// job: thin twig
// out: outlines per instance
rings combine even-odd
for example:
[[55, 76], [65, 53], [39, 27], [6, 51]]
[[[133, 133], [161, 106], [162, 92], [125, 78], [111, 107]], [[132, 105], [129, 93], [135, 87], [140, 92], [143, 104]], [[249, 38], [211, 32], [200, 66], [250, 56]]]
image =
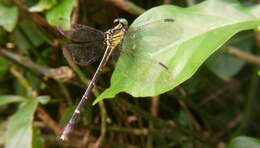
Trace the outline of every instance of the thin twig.
[[129, 12], [129, 13], [137, 16], [145, 12], [146, 11], [142, 8], [127, 0], [105, 0], [110, 3], [111, 3], [116, 6], [125, 11]]
[[203, 105], [210, 103], [210, 102], [215, 100], [216, 99], [222, 98], [220, 96], [228, 92], [228, 91], [233, 90], [238, 88], [238, 84], [234, 81], [234, 82], [231, 81], [227, 83], [227, 81], [226, 83], [225, 81], [223, 87], [217, 90], [212, 94], [211, 94], [204, 99], [201, 99], [200, 103], [197, 103], [202, 106]]
[[230, 47], [232, 46], [228, 47], [226, 52], [229, 54], [234, 56], [251, 64], [257, 65], [260, 66], [260, 57], [258, 56], [256, 56], [246, 52], [244, 52], [234, 47]]
[[196, 4], [196, 0], [186, 0], [188, 6], [191, 6]]
[[38, 115], [44, 123], [54, 131], [56, 135], [59, 135], [61, 133], [62, 129], [50, 116], [46, 113], [42, 107], [38, 107], [37, 110]]
[[69, 92], [69, 91], [64, 83], [60, 82], [58, 82], [59, 86], [60, 86], [61, 90], [63, 93], [65, 97], [65, 98], [69, 105], [73, 105], [71, 98], [72, 98]]
[[229, 133], [229, 130], [227, 129], [231, 129], [234, 128], [239, 125], [240, 125], [241, 121], [243, 120], [243, 116], [239, 113], [235, 118], [227, 123], [223, 129], [225, 129], [220, 131], [221, 132], [213, 133], [215, 134], [210, 136], [215, 139], [220, 139], [220, 137], [225, 135], [225, 134]]
[[79, 1], [80, 0], [74, 0], [74, 4], [73, 2], [74, 7], [74, 11], [71, 18], [71, 23], [73, 24], [77, 24], [79, 19], [80, 6]]
[[164, 0], [164, 2], [162, 3], [167, 4], [171, 4], [172, 2], [172, 0]]
[[159, 107], [158, 109], [159, 105], [159, 96], [156, 96], [152, 97], [151, 111], [151, 114], [155, 117], [159, 116], [158, 115], [158, 113]]
[[68, 54], [69, 54], [68, 51], [63, 49], [63, 53], [65, 58], [69, 65], [78, 76], [81, 81], [85, 84], [88, 84], [89, 82], [90, 81], [80, 69], [70, 58], [67, 57], [69, 57]]
[[[130, 128], [115, 126], [107, 126], [107, 131], [117, 132], [119, 133], [123, 133], [132, 134], [138, 136], [146, 136], [150, 134], [160, 134], [160, 131], [155, 129], [152, 130], [147, 128]], [[96, 130], [100, 130], [100, 127], [94, 126], [90, 126], [91, 129]]]
[[31, 93], [32, 92], [32, 88], [29, 83], [26, 79], [16, 68], [17, 67], [11, 67], [10, 72], [17, 78], [21, 85], [25, 88], [27, 92]]
[[[152, 116], [157, 117], [158, 113], [159, 100], [159, 96], [155, 96], [153, 97], [152, 98], [151, 108], [150, 111]], [[152, 148], [153, 146], [154, 137], [151, 133], [149, 136], [148, 134], [147, 143], [147, 148]], [[149, 129], [152, 130], [154, 129], [153, 121], [152, 123], [150, 120], [149, 125]]]
[[[24, 12], [27, 14], [25, 15], [31, 16], [31, 17], [36, 25], [41, 26], [39, 27], [44, 27], [44, 30], [49, 30], [49, 32], [57, 32], [56, 28], [53, 27], [49, 25], [49, 24], [44, 17], [40, 15], [37, 13], [33, 13], [29, 12], [28, 7], [23, 3], [19, 0], [13, 0], [16, 5]], [[45, 38], [45, 39], [48, 43], [54, 47], [57, 47], [57, 41], [58, 40], [54, 39]]]
[[204, 137], [196, 132], [183, 128], [182, 127], [178, 125], [178, 123], [172, 121], [170, 122], [165, 121], [157, 117], [152, 116], [147, 112], [145, 111], [141, 108], [137, 106], [132, 105], [123, 99], [117, 99], [116, 101], [120, 102], [122, 104], [126, 105], [126, 107], [128, 107], [137, 112], [145, 119], [149, 121], [152, 121], [155, 126], [162, 127], [165, 129], [167, 129], [167, 132], [163, 134], [175, 139], [180, 139], [180, 135], [173, 134], [177, 132], [177, 133], [179, 132], [184, 134], [191, 135], [191, 137], [193, 137], [202, 141], [204, 141]]
[[[51, 129], [53, 130], [56, 136], [60, 135], [60, 134], [62, 131], [62, 127], [51, 118], [47, 112], [45, 112], [45, 111], [42, 107], [38, 107], [37, 110], [38, 115], [41, 120]], [[72, 134], [77, 135], [82, 137], [85, 133], [85, 132], [80, 131], [76, 131], [76, 130], [72, 132]], [[89, 138], [88, 141], [93, 141], [94, 139], [93, 137], [89, 136], [87, 137]], [[75, 143], [71, 141], [70, 143], [76, 145]], [[78, 143], [82, 143], [78, 141], [77, 144], [78, 145], [80, 144]]]
[[194, 126], [196, 130], [201, 130], [201, 126], [200, 125], [196, 120], [192, 113], [189, 109], [187, 105], [180, 99], [177, 100], [181, 107], [185, 110], [188, 115], [188, 117], [190, 121]]
[[255, 35], [256, 42], [255, 40], [255, 42], [257, 47], [260, 48], [260, 32], [256, 32]]
[[98, 103], [101, 113], [101, 132], [99, 137], [95, 145], [96, 148], [97, 148], [104, 144], [105, 137], [106, 135], [107, 127], [106, 122], [107, 116], [105, 106], [103, 101], [101, 101]]
[[27, 6], [19, 0], [14, 0], [14, 2], [17, 6], [23, 10], [23, 11], [28, 12], [29, 15], [31, 15], [35, 23], [42, 26], [49, 27], [49, 25], [47, 21], [40, 15], [36, 13], [30, 13]]
[[90, 130], [86, 130], [88, 131], [85, 131], [85, 133], [82, 139], [81, 145], [83, 145], [80, 147], [87, 147], [90, 140], [89, 141], [90, 134]]
[[74, 75], [73, 71], [69, 68], [65, 66], [57, 68], [49, 68], [35, 63], [28, 58], [29, 57], [22, 56], [18, 54], [13, 53], [5, 49], [0, 47], [0, 54], [1, 54], [10, 59], [13, 61], [17, 62], [20, 65], [27, 68], [36, 73], [39, 74], [43, 75], [48, 78], [52, 78], [56, 80], [60, 80], [65, 81], [71, 80], [74, 76]]

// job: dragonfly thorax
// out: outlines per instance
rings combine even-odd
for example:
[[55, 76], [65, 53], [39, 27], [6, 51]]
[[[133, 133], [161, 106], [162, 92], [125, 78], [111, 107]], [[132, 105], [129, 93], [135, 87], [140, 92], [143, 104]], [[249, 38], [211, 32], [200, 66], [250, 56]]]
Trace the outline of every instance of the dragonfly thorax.
[[104, 43], [106, 46], [107, 47], [114, 48], [118, 46], [121, 42], [127, 30], [127, 25], [121, 22], [118, 22], [118, 23], [114, 28], [110, 29], [104, 33]]

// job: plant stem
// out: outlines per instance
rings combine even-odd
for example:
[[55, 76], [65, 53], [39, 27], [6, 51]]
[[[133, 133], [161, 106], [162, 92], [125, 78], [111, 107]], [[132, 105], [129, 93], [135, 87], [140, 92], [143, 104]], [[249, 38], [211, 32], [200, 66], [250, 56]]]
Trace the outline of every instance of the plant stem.
[[129, 12], [129, 13], [137, 16], [140, 15], [146, 11], [142, 8], [136, 5], [130, 1], [128, 0], [106, 0], [109, 2], [120, 8], [125, 11]]

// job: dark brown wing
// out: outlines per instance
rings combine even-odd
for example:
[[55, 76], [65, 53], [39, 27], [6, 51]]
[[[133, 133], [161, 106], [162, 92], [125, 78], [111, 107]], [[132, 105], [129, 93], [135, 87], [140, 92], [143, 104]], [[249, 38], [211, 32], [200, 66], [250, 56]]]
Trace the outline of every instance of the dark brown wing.
[[102, 31], [95, 29], [94, 28], [83, 25], [78, 24], [74, 24], [73, 26], [72, 24], [71, 30], [66, 31], [59, 28], [59, 32], [68, 39], [72, 41], [73, 42], [83, 43], [85, 42], [102, 41], [104, 40], [104, 36]]
[[74, 44], [76, 43], [70, 43], [64, 46], [63, 49], [63, 53], [65, 57], [69, 58], [75, 63], [81, 65], [86, 65], [90, 64], [96, 60], [101, 54], [102, 56], [103, 42], [101, 41], [95, 41], [97, 42], [81, 43]]

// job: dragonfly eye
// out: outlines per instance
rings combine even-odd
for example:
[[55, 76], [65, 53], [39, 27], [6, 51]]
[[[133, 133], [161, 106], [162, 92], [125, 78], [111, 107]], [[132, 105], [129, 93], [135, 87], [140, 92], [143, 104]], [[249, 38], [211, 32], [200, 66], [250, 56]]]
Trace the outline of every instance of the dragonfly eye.
[[124, 26], [128, 26], [128, 21], [126, 19], [122, 18], [118, 18], [114, 20], [115, 25], [116, 24], [120, 23], [124, 25]]

